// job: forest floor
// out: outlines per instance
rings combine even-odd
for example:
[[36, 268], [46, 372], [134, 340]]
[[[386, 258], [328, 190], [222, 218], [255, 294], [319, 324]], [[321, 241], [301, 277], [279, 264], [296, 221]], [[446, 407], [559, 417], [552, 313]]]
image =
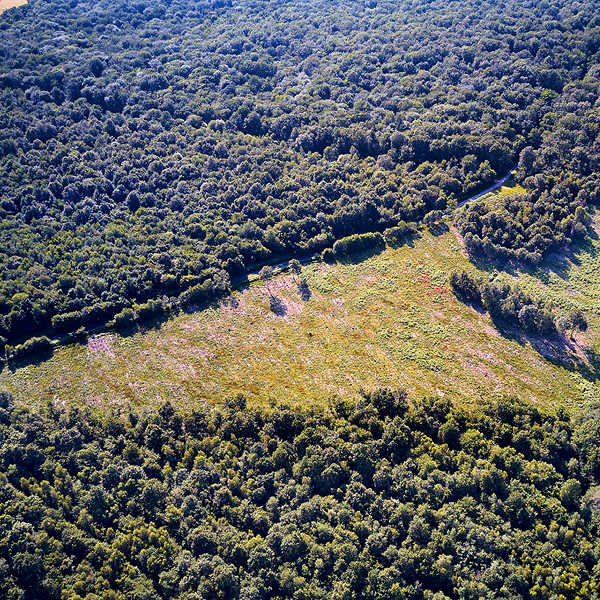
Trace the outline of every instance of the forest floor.
[[[514, 394], [538, 403], [577, 405], [599, 394], [594, 350], [600, 329], [600, 298], [596, 277], [600, 269], [600, 240], [596, 234], [573, 251], [552, 255], [537, 269], [504, 271], [502, 277], [518, 277], [533, 294], [546, 294], [563, 310], [584, 309], [590, 324], [588, 332], [562, 343], [520, 337], [518, 332], [500, 332], [485, 313], [458, 301], [449, 288], [448, 275], [455, 269], [494, 271], [491, 266], [471, 264], [462, 252], [459, 238], [444, 224], [434, 231], [424, 230], [408, 244], [333, 265], [317, 263], [303, 267], [304, 287], [289, 274], [281, 274], [266, 285], [257, 281], [210, 308], [179, 315], [153, 327], [134, 331], [128, 337], [107, 333], [90, 338], [86, 344], [60, 347], [49, 360], [6, 367], [0, 375], [0, 386], [31, 405], [51, 401], [61, 404], [85, 403], [99, 407], [154, 404], [168, 399], [179, 405], [192, 406], [243, 393], [253, 402], [319, 403], [333, 396], [352, 397], [380, 386], [406, 389], [413, 395], [442, 395], [467, 404], [498, 394]], [[595, 218], [596, 231], [600, 231], [600, 219]]]

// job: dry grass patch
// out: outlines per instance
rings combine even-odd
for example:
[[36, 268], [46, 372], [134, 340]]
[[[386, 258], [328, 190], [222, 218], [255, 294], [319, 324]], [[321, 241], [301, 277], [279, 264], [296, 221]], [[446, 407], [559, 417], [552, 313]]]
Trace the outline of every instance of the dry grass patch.
[[11, 8], [24, 5], [27, 4], [27, 0], [0, 0], [0, 13], [1, 13]]

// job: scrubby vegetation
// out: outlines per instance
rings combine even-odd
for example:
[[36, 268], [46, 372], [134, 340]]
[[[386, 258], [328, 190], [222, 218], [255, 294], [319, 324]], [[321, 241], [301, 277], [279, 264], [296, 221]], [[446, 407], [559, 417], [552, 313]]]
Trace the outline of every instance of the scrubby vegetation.
[[32, 355], [51, 352], [53, 346], [51, 340], [45, 336], [37, 338], [31, 338], [16, 347], [6, 346], [6, 354], [8, 358], [18, 359]]
[[403, 392], [380, 391], [364, 395], [357, 403], [333, 402], [323, 411], [293, 410], [284, 405], [256, 411], [241, 396], [215, 407], [183, 413], [166, 404], [157, 410], [99, 415], [89, 410], [58, 411], [51, 404], [42, 414], [15, 407], [6, 393], [0, 400], [0, 593], [7, 598], [186, 598], [190, 599], [351, 598], [594, 598], [598, 589], [598, 501], [600, 429], [594, 412], [585, 421], [571, 421], [564, 410], [544, 414], [530, 404], [508, 399], [490, 402], [473, 413], [440, 399], [409, 400]]
[[336, 241], [333, 246], [333, 252], [335, 256], [342, 257], [361, 252], [365, 250], [376, 248], [381, 248], [385, 247], [385, 241], [384, 236], [380, 233], [366, 233], [364, 234], [355, 234]]
[[600, 25], [595, 1], [495, 2], [330, 1], [233, 3], [228, 0], [148, 2], [34, 0], [2, 15], [0, 25], [0, 333], [13, 346], [30, 337], [64, 332], [106, 321], [126, 309], [145, 312], [149, 299], [161, 300], [147, 310], [167, 310], [183, 291], [185, 303], [195, 303], [228, 289], [228, 279], [272, 260], [319, 251], [348, 235], [385, 231], [400, 221], [414, 222], [489, 184], [519, 161], [519, 174], [533, 199], [531, 215], [514, 216], [516, 240], [500, 240], [487, 223], [467, 221], [474, 248], [504, 248], [535, 261], [549, 243], [562, 243], [578, 230], [577, 208], [597, 198], [599, 49]]
[[588, 325], [585, 315], [579, 310], [568, 313], [557, 311], [553, 305], [540, 298], [532, 298], [522, 289], [519, 283], [500, 280], [488, 279], [478, 276], [474, 276], [465, 271], [459, 272], [455, 271], [450, 274], [449, 281], [455, 293], [464, 300], [478, 306], [484, 307], [495, 321], [517, 327], [530, 334], [549, 336], [564, 334], [572, 335], [575, 330], [585, 331]]
[[[553, 188], [551, 183], [541, 177], [537, 181], [544, 191], [539, 189], [525, 194], [512, 194], [500, 200], [495, 197], [493, 205], [490, 201], [481, 201], [468, 205], [457, 216], [456, 223], [460, 232], [464, 237], [465, 247], [474, 258], [484, 258], [504, 262], [511, 259], [526, 264], [538, 265], [547, 251], [553, 249], [565, 248], [571, 241], [586, 235], [589, 217], [585, 207], [587, 203], [588, 195], [578, 190], [578, 186], [558, 185]], [[594, 203], [599, 199], [594, 191]]]
[[[0, 388], [11, 392], [18, 400], [36, 405], [56, 396], [70, 405], [114, 406], [126, 404], [147, 405], [166, 398], [190, 407], [206, 401], [215, 402], [230, 394], [244, 393], [249, 403], [264, 405], [271, 400], [320, 404], [331, 395], [355, 398], [360, 389], [375, 387], [404, 387], [416, 396], [442, 393], [458, 402], [479, 402], [488, 397], [490, 386], [502, 393], [535, 399], [542, 406], [552, 406], [558, 397], [571, 407], [579, 404], [583, 388], [587, 397], [600, 396], [595, 367], [588, 363], [589, 372], [565, 370], [537, 344], [534, 348], [528, 342], [559, 346], [571, 343], [567, 337], [534, 338], [505, 323], [494, 324], [485, 310], [474, 310], [454, 295], [447, 279], [454, 270], [485, 276], [464, 255], [453, 231], [423, 231], [417, 236], [378, 251], [324, 263], [304, 264], [300, 277], [285, 272], [263, 282], [256, 281], [203, 311], [184, 311], [152, 328], [140, 321], [122, 336], [113, 333], [97, 334], [86, 343], [56, 347], [52, 359], [12, 364], [0, 372]], [[600, 240], [592, 235], [566, 255], [555, 254], [538, 269], [501, 276], [511, 283], [514, 279], [530, 298], [541, 298], [560, 315], [581, 310], [590, 324], [585, 336], [576, 335], [578, 349], [597, 348], [600, 298], [597, 292], [597, 276], [600, 260]]]

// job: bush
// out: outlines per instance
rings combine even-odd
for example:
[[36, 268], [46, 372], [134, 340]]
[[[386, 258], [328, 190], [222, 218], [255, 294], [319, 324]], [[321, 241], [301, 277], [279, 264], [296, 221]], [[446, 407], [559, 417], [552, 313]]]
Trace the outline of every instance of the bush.
[[9, 346], [6, 347], [6, 354], [9, 359], [17, 360], [25, 357], [44, 353], [51, 352], [53, 347], [52, 341], [48, 337], [45, 336], [41, 337], [36, 337], [28, 340], [22, 344], [12, 348]]
[[383, 234], [384, 239], [387, 243], [391, 243], [399, 241], [411, 235], [414, 235], [417, 231], [417, 227], [415, 223], [407, 223], [403, 221], [399, 221], [397, 226], [386, 229]]
[[180, 304], [183, 306], [190, 306], [202, 303], [211, 298], [215, 295], [215, 290], [211, 280], [207, 280], [188, 289], [180, 295]]
[[133, 326], [135, 322], [135, 314], [132, 308], [126, 308], [116, 315], [115, 315], [114, 319], [115, 327], [119, 329], [125, 329], [129, 328]]
[[321, 259], [325, 262], [327, 263], [331, 263], [335, 262], [335, 255], [332, 249], [330, 248], [326, 248], [322, 251], [321, 255]]
[[164, 308], [162, 302], [159, 300], [150, 300], [150, 301], [137, 307], [136, 312], [136, 319], [142, 320], [148, 320], [152, 318], [156, 317], [164, 313]]
[[346, 256], [372, 248], [385, 246], [385, 240], [382, 234], [377, 232], [377, 233], [354, 234], [343, 238], [335, 242], [333, 246], [333, 252], [336, 257]]
[[81, 311], [74, 311], [72, 312], [60, 314], [53, 316], [51, 321], [52, 327], [56, 332], [67, 332], [75, 330], [87, 321], [87, 316]]
[[460, 296], [464, 301], [471, 302], [481, 306], [482, 300], [480, 289], [480, 282], [465, 271], [459, 272], [453, 271], [449, 277], [449, 281], [452, 288], [456, 295]]

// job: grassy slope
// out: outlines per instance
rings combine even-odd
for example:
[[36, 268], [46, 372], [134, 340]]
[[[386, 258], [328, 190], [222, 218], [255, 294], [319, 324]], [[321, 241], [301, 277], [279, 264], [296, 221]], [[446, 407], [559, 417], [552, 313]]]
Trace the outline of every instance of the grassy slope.
[[[279, 316], [271, 312], [269, 294], [262, 282], [234, 295], [220, 306], [169, 320], [161, 328], [138, 332], [128, 338], [105, 334], [83, 346], [60, 348], [51, 360], [19, 368], [5, 368], [0, 377], [0, 386], [29, 401], [83, 402], [98, 406], [128, 403], [143, 404], [166, 400], [193, 405], [241, 392], [254, 401], [279, 400], [317, 402], [334, 395], [347, 396], [378, 386], [404, 387], [414, 393], [443, 395], [465, 402], [475, 402], [491, 393], [514, 393], [540, 403], [578, 403], [583, 397], [597, 394], [596, 386], [570, 370], [549, 362], [528, 343], [500, 336], [486, 315], [458, 302], [450, 291], [446, 277], [454, 268], [472, 268], [452, 231], [435, 236], [425, 231], [413, 244], [368, 257], [360, 262], [334, 265], [315, 264], [305, 268], [311, 298], [302, 298], [295, 280], [288, 274], [271, 281], [270, 290], [282, 305]], [[566, 308], [582, 306], [590, 317], [591, 329], [567, 350], [576, 357], [584, 346], [594, 344], [599, 329], [600, 301], [595, 293], [594, 275], [599, 272], [600, 241], [594, 240], [569, 259], [554, 258], [537, 271], [520, 275], [535, 292], [548, 293]]]

